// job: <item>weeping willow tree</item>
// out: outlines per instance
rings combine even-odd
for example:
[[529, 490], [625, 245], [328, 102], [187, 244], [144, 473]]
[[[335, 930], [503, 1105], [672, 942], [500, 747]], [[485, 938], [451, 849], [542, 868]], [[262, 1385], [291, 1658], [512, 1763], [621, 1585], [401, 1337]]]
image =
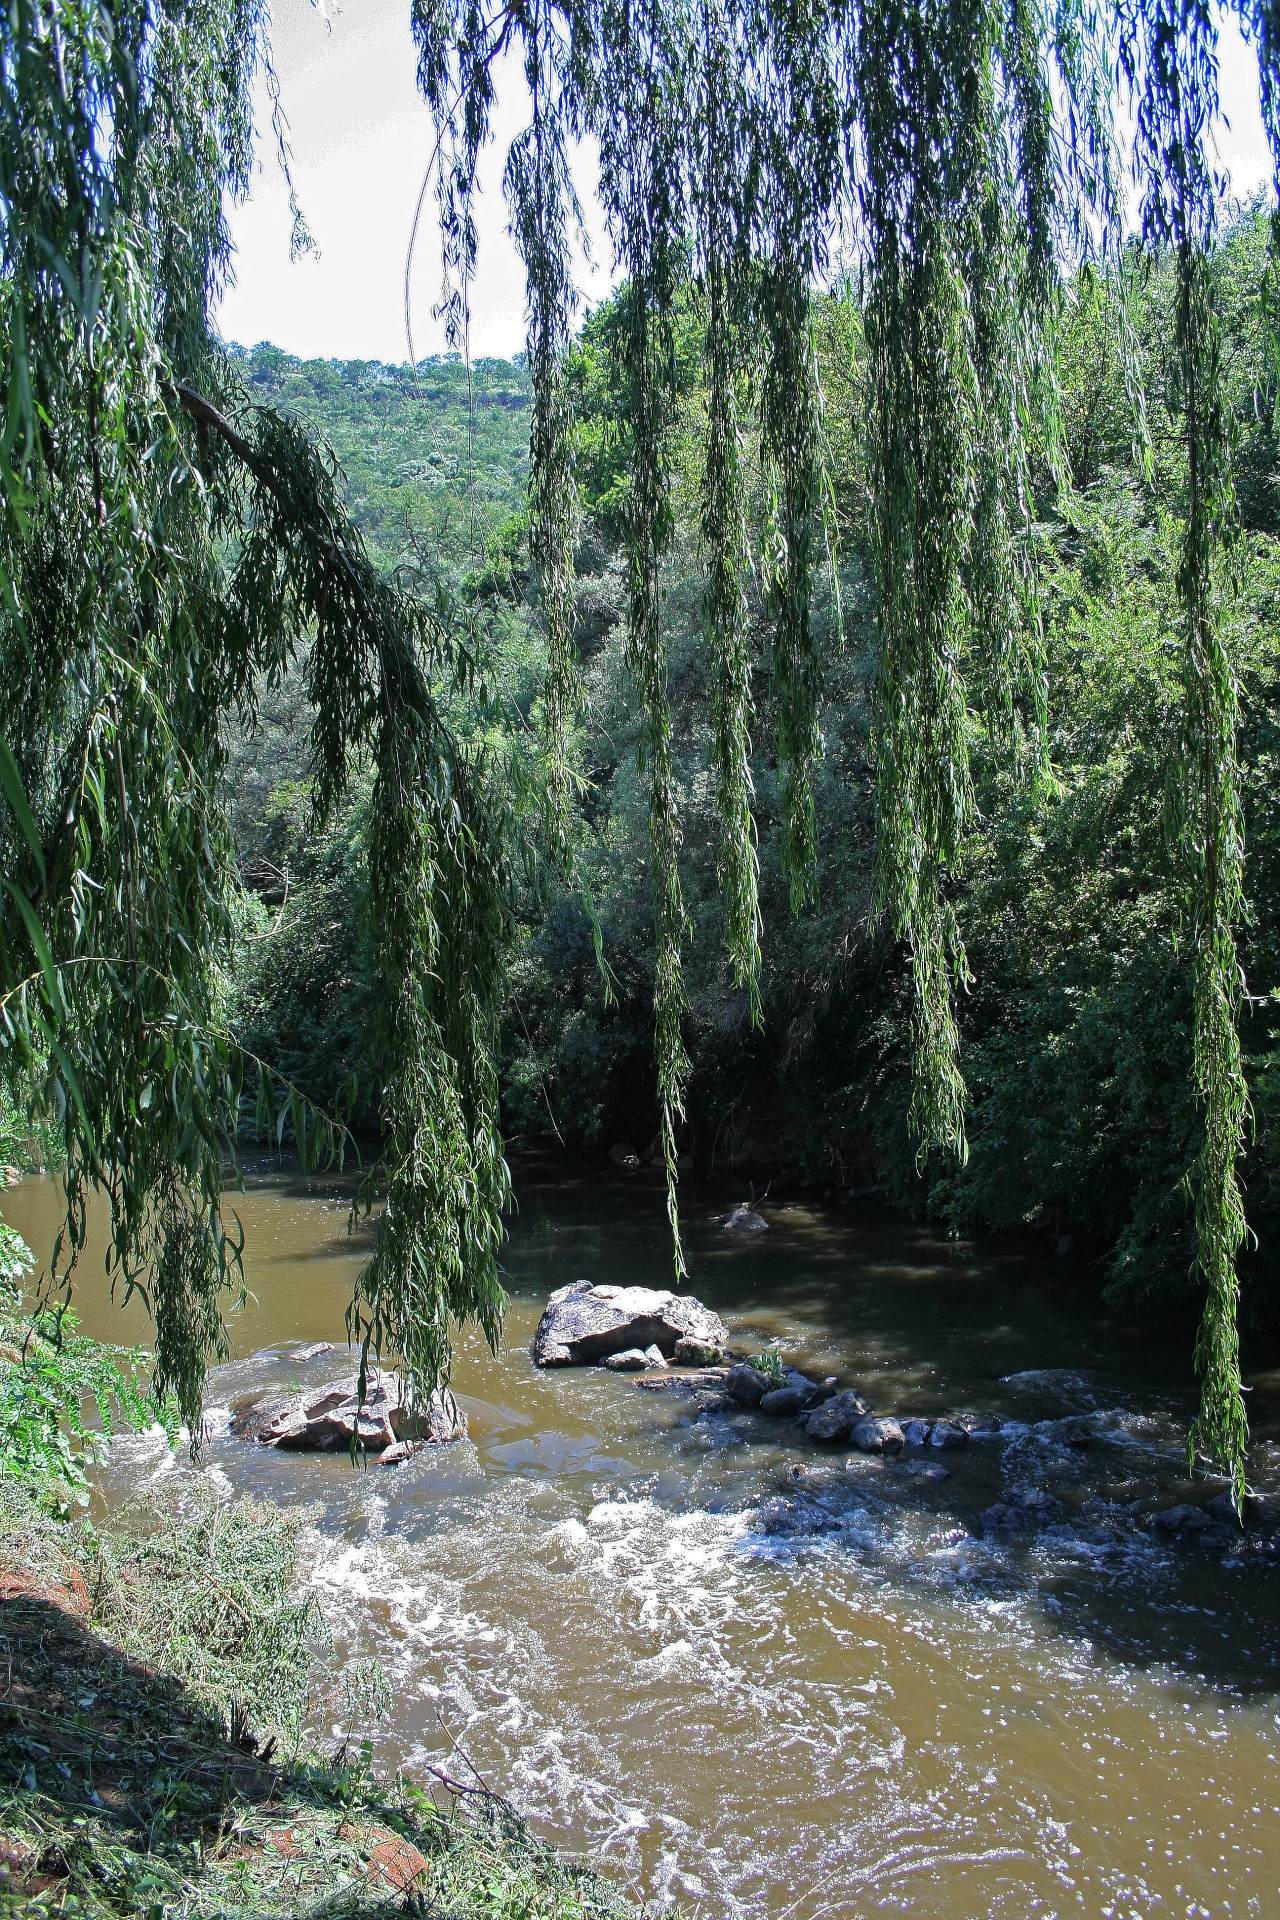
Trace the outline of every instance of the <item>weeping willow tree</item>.
[[[853, 277], [866, 326], [866, 443], [880, 645], [875, 701], [880, 892], [914, 979], [913, 1119], [922, 1147], [963, 1150], [965, 1100], [955, 1003], [968, 974], [952, 881], [974, 805], [967, 749], [974, 716], [1033, 736], [1044, 691], [1030, 539], [1029, 448], [1056, 446], [1054, 336], [1067, 270], [1089, 249], [1119, 262], [1129, 163], [1139, 184], [1139, 247], [1173, 254], [1178, 278], [1177, 366], [1186, 469], [1180, 566], [1186, 721], [1175, 770], [1203, 1137], [1193, 1196], [1206, 1313], [1197, 1355], [1204, 1396], [1192, 1443], [1244, 1482], [1234, 1263], [1245, 1229], [1236, 1172], [1248, 1106], [1236, 1033], [1242, 842], [1236, 774], [1237, 685], [1223, 620], [1234, 512], [1211, 267], [1218, 190], [1209, 155], [1218, 111], [1214, 14], [1192, 0], [1059, 0], [511, 0], [491, 13], [457, 0], [412, 0], [420, 84], [440, 127], [439, 202], [452, 324], [463, 331], [477, 239], [471, 200], [504, 60], [521, 59], [531, 118], [507, 154], [506, 187], [526, 273], [533, 400], [531, 540], [549, 651], [544, 699], [552, 840], [569, 841], [578, 688], [572, 631], [575, 480], [565, 358], [573, 323], [574, 150], [595, 142], [601, 203], [627, 284], [620, 334], [629, 439], [629, 659], [641, 694], [655, 900], [657, 1061], [671, 1213], [684, 1078], [681, 885], [663, 599], [676, 393], [671, 306], [691, 277], [706, 315], [705, 606], [729, 960], [757, 1010], [760, 915], [749, 753], [757, 720], [746, 588], [753, 571], [766, 609], [786, 870], [797, 909], [814, 896], [821, 687], [811, 598], [831, 546], [811, 302], [838, 271]], [[248, 403], [209, 325], [230, 262], [224, 205], [248, 187], [255, 73], [275, 102], [263, 0], [16, 0], [0, 20], [0, 297], [4, 400], [0, 453], [0, 660], [4, 673], [0, 1035], [7, 1069], [36, 1075], [66, 1129], [68, 1214], [60, 1271], [83, 1244], [89, 1189], [110, 1196], [112, 1279], [148, 1293], [157, 1328], [157, 1377], [195, 1427], [204, 1365], [223, 1350], [224, 1292], [238, 1285], [239, 1241], [222, 1203], [222, 1155], [247, 1089], [268, 1127], [289, 1111], [305, 1157], [334, 1150], [335, 1129], [238, 1048], [223, 1019], [221, 981], [234, 936], [234, 857], [220, 796], [228, 724], [252, 725], [262, 689], [300, 658], [314, 709], [314, 805], [323, 819], [362, 758], [372, 770], [369, 891], [381, 976], [374, 1045], [386, 1146], [366, 1192], [387, 1197], [351, 1315], [363, 1348], [396, 1350], [419, 1389], [448, 1371], [450, 1319], [474, 1318], [495, 1338], [502, 1304], [495, 1263], [507, 1178], [498, 1135], [493, 1040], [512, 839], [483, 766], [447, 724], [444, 708], [475, 676], [466, 636], [443, 601], [424, 606], [376, 575], [343, 509], [335, 470], [289, 422]], [[1280, 24], [1262, 0], [1239, 15], [1258, 56], [1263, 119], [1280, 154]], [[748, 525], [741, 440], [748, 415], [758, 424], [767, 499], [763, 525]]]
[[[569, 160], [576, 140], [597, 143], [600, 200], [623, 275], [630, 470], [630, 657], [642, 699], [655, 891], [657, 1060], [672, 1216], [683, 1079], [679, 825], [672, 786], [661, 563], [671, 528], [664, 447], [675, 401], [669, 314], [677, 279], [693, 279], [705, 318], [704, 606], [729, 962], [758, 1010], [759, 916], [750, 762], [754, 710], [744, 587], [753, 566], [766, 608], [786, 872], [797, 908], [817, 883], [811, 772], [821, 749], [819, 659], [809, 609], [824, 553], [823, 436], [809, 303], [840, 267], [861, 302], [866, 344], [866, 444], [880, 644], [874, 713], [880, 900], [901, 940], [914, 985], [912, 1119], [922, 1148], [964, 1151], [965, 1101], [955, 999], [969, 977], [952, 882], [974, 806], [967, 744], [976, 717], [1034, 740], [1045, 693], [1031, 543], [1030, 448], [1045, 449], [1059, 485], [1054, 336], [1070, 271], [1091, 253], [1117, 273], [1133, 252], [1171, 251], [1177, 265], [1179, 407], [1186, 463], [1180, 568], [1185, 723], [1175, 771], [1203, 1136], [1193, 1194], [1205, 1315], [1196, 1357], [1204, 1395], [1191, 1446], [1217, 1458], [1242, 1490], [1245, 1428], [1236, 1336], [1236, 1256], [1245, 1229], [1236, 1172], [1248, 1106], [1236, 1033], [1242, 845], [1237, 783], [1237, 684], [1222, 622], [1234, 509], [1210, 266], [1221, 190], [1210, 160], [1219, 111], [1214, 14], [1197, 0], [1116, 0], [1110, 8], [1016, 0], [560, 0], [482, 10], [450, 0], [413, 0], [420, 82], [448, 157], [438, 184], [445, 232], [470, 232], [476, 157], [489, 137], [498, 63], [522, 48], [532, 113], [506, 173], [527, 278], [535, 409], [531, 484], [551, 654], [548, 751], [557, 765], [568, 753], [562, 716], [575, 706], [560, 557], [567, 551], [564, 389], [554, 370], [570, 328], [564, 241], [575, 205]], [[1263, 119], [1280, 156], [1280, 26], [1259, 0], [1238, 14], [1258, 57]], [[768, 497], [764, 526], [748, 529], [743, 498], [742, 410], [754, 406]], [[1135, 237], [1125, 214], [1129, 170], [1140, 188]], [[1134, 364], [1135, 439], [1142, 440], [1141, 369]]]
[[0, 324], [4, 393], [0, 464], [0, 788], [0, 1069], [30, 1081], [62, 1118], [68, 1217], [52, 1267], [55, 1292], [83, 1246], [91, 1190], [109, 1198], [112, 1287], [146, 1296], [156, 1327], [156, 1392], [172, 1392], [197, 1437], [205, 1367], [227, 1350], [223, 1308], [241, 1286], [238, 1227], [224, 1203], [224, 1155], [247, 1095], [265, 1129], [291, 1124], [306, 1162], [338, 1150], [340, 1130], [238, 1048], [225, 1020], [223, 983], [235, 933], [236, 863], [222, 800], [229, 725], [252, 726], [262, 692], [300, 658], [313, 708], [313, 802], [318, 820], [331, 813], [361, 760], [372, 770], [368, 890], [381, 972], [373, 1040], [385, 1144], [365, 1196], [385, 1195], [373, 1256], [358, 1282], [350, 1324], [364, 1351], [395, 1350], [420, 1388], [448, 1371], [450, 1317], [473, 1317], [496, 1339], [502, 1303], [495, 1258], [508, 1182], [497, 1126], [492, 1026], [507, 911], [506, 831], [484, 770], [447, 726], [441, 703], [470, 688], [472, 655], [445, 604], [420, 604], [377, 575], [341, 504], [340, 477], [293, 423], [248, 404], [210, 326], [209, 309], [229, 270], [226, 201], [248, 190], [253, 79], [269, 59], [265, 8], [253, 0], [119, 0], [89, 7], [19, 0], [0, 18]]

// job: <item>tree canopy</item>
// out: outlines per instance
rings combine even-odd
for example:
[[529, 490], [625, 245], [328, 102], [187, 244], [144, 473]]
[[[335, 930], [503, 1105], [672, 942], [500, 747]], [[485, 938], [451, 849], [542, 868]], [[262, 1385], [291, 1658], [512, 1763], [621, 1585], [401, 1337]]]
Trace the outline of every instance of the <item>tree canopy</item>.
[[385, 1196], [374, 1253], [351, 1309], [356, 1338], [401, 1352], [416, 1383], [446, 1369], [449, 1315], [473, 1316], [496, 1338], [502, 1301], [494, 1262], [508, 1180], [497, 1131], [490, 1032], [504, 917], [504, 839], [480, 762], [462, 748], [442, 712], [440, 691], [472, 680], [467, 637], [444, 602], [412, 597], [377, 572], [343, 508], [334, 468], [293, 421], [252, 403], [210, 324], [209, 306], [228, 269], [225, 199], [248, 188], [253, 73], [267, 57], [265, 10], [251, 5], [42, 8], [22, 3], [0, 26], [0, 300], [6, 356], [6, 428], [0, 451], [3, 506], [4, 864], [0, 1020], [8, 1061], [37, 1070], [63, 1121], [69, 1219], [55, 1279], [83, 1243], [89, 1187], [110, 1195], [112, 1281], [146, 1293], [156, 1328], [156, 1392], [172, 1390], [197, 1435], [204, 1367], [226, 1349], [221, 1296], [239, 1283], [239, 1236], [223, 1204], [223, 1157], [247, 1082], [267, 1127], [288, 1107], [304, 1159], [335, 1150], [337, 1129], [237, 1047], [220, 1001], [233, 934], [235, 868], [221, 788], [230, 720], [251, 726], [259, 700], [305, 647], [315, 814], [328, 815], [362, 755], [371, 769], [369, 903], [381, 956], [372, 1049], [385, 1145], [367, 1192]]
[[[680, 1035], [682, 927], [659, 593], [670, 515], [664, 442], [672, 427], [675, 293], [689, 273], [706, 299], [707, 437], [703, 519], [728, 941], [742, 981], [756, 979], [758, 912], [747, 764], [750, 718], [742, 649], [743, 505], [735, 441], [743, 389], [757, 394], [770, 506], [759, 562], [773, 605], [771, 659], [793, 904], [811, 897], [819, 684], [809, 594], [823, 545], [826, 469], [810, 321], [815, 283], [852, 274], [863, 308], [869, 376], [865, 418], [880, 648], [875, 735], [881, 899], [908, 953], [916, 994], [913, 1115], [923, 1150], [940, 1140], [965, 1153], [964, 1093], [953, 1000], [969, 970], [947, 883], [974, 802], [965, 716], [975, 706], [997, 727], [1038, 731], [1045, 692], [1028, 529], [1028, 442], [1037, 425], [1061, 476], [1054, 346], [1066, 266], [1100, 253], [1123, 285], [1144, 254], [1170, 250], [1179, 275], [1176, 340], [1186, 465], [1179, 589], [1184, 635], [1184, 735], [1178, 754], [1186, 936], [1195, 958], [1195, 1073], [1205, 1132], [1195, 1175], [1198, 1264], [1207, 1299], [1197, 1355], [1203, 1398], [1191, 1445], [1218, 1455], [1241, 1486], [1246, 1426], [1239, 1381], [1235, 1260], [1245, 1229], [1236, 1171], [1248, 1101], [1234, 1020], [1242, 987], [1234, 937], [1241, 878], [1237, 680], [1220, 628], [1235, 513], [1209, 262], [1221, 194], [1210, 147], [1220, 114], [1214, 13], [1196, 0], [1135, 0], [1106, 9], [862, 0], [816, 4], [585, 0], [507, 8], [490, 17], [446, 0], [415, 0], [420, 83], [442, 129], [440, 206], [460, 322], [476, 243], [471, 204], [478, 153], [490, 134], [494, 64], [513, 43], [522, 53], [533, 115], [509, 153], [506, 182], [528, 279], [530, 364], [562, 362], [571, 298], [565, 260], [575, 204], [567, 153], [586, 134], [599, 143], [601, 199], [625, 274], [631, 646], [643, 693], [657, 923], [656, 1026], [666, 1159], [673, 1187], [685, 1057]], [[561, 494], [566, 409], [553, 377], [535, 385], [531, 488], [546, 517]], [[1263, 117], [1277, 152], [1275, 20], [1250, 5], [1238, 17], [1258, 56]], [[541, 533], [552, 674], [573, 680], [555, 575], [565, 536]], [[1127, 248], [1124, 182], [1130, 170], [1139, 192], [1137, 252]], [[1132, 365], [1135, 437], [1142, 438], [1141, 368]]]
[[[529, 528], [547, 640], [548, 851], [569, 860], [579, 682], [571, 619], [576, 510], [572, 389], [574, 145], [596, 142], [601, 198], [627, 284], [616, 311], [630, 667], [639, 690], [654, 894], [656, 1051], [671, 1223], [685, 1075], [682, 899], [663, 599], [678, 399], [676, 317], [691, 288], [701, 320], [707, 415], [700, 513], [726, 940], [737, 979], [758, 1008], [760, 916], [750, 762], [753, 663], [745, 607], [752, 573], [764, 595], [791, 906], [813, 902], [821, 676], [812, 594], [836, 542], [835, 487], [813, 332], [816, 293], [840, 284], [860, 315], [865, 361], [862, 422], [878, 656], [874, 698], [878, 896], [907, 958], [914, 996], [912, 1116], [920, 1146], [965, 1150], [965, 1096], [954, 998], [970, 976], [951, 883], [974, 807], [970, 713], [1016, 747], [1034, 784], [1047, 695], [1028, 475], [1033, 441], [1066, 496], [1057, 349], [1073, 268], [1096, 257], [1119, 299], [1155, 253], [1174, 261], [1177, 422], [1185, 451], [1177, 576], [1184, 722], [1171, 765], [1194, 1006], [1201, 1410], [1191, 1441], [1244, 1483], [1235, 1260], [1245, 1229], [1236, 1171], [1248, 1106], [1236, 1027], [1242, 856], [1237, 668], [1224, 638], [1236, 516], [1212, 261], [1220, 194], [1210, 147], [1218, 115], [1215, 14], [1192, 0], [1120, 0], [1112, 8], [902, 0], [778, 4], [516, 0], [491, 15], [456, 0], [413, 0], [420, 83], [440, 126], [439, 204], [452, 327], [463, 342], [477, 238], [471, 198], [502, 56], [521, 54], [531, 118], [508, 152], [505, 181], [527, 277], [531, 408]], [[70, 1249], [82, 1242], [89, 1184], [111, 1195], [113, 1273], [151, 1294], [160, 1387], [174, 1386], [194, 1431], [204, 1366], [223, 1341], [219, 1296], [239, 1267], [221, 1196], [221, 1157], [248, 1078], [271, 1125], [289, 1090], [235, 1043], [220, 985], [234, 918], [234, 870], [221, 789], [229, 718], [251, 727], [264, 692], [300, 661], [313, 707], [313, 807], [326, 818], [362, 760], [370, 772], [368, 909], [378, 927], [373, 1070], [385, 1148], [366, 1191], [387, 1197], [352, 1317], [364, 1346], [397, 1350], [419, 1389], [447, 1369], [450, 1317], [499, 1326], [496, 1252], [508, 1180], [498, 1135], [494, 1034], [514, 840], [484, 754], [453, 720], [455, 698], [482, 699], [469, 629], [451, 601], [379, 573], [345, 512], [333, 467], [291, 420], [252, 401], [208, 318], [229, 263], [225, 202], [248, 189], [254, 73], [276, 100], [264, 8], [219, 0], [81, 8], [19, 0], [0, 23], [0, 291], [6, 348], [0, 651], [7, 686], [0, 1022], [9, 1059], [41, 1073], [66, 1132]], [[1280, 29], [1260, 0], [1238, 16], [1258, 56], [1263, 117], [1276, 146]], [[757, 420], [766, 494], [763, 526], [748, 524], [741, 437]], [[335, 1128], [293, 1094], [293, 1125], [304, 1154], [333, 1150]], [[1145, 438], [1141, 356], [1131, 338], [1125, 368], [1136, 444]], [[1128, 175], [1137, 181], [1137, 232], [1125, 229]]]

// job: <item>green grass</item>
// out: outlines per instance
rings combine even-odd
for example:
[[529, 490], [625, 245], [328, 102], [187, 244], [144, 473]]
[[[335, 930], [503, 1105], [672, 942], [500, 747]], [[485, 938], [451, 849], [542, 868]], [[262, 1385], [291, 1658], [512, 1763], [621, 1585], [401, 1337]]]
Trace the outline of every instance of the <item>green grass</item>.
[[295, 1590], [298, 1538], [309, 1516], [241, 1500], [221, 1507], [192, 1475], [166, 1503], [136, 1506], [108, 1524], [59, 1523], [20, 1486], [0, 1484], [0, 1915], [65, 1914], [183, 1920], [252, 1915], [347, 1916], [423, 1912], [448, 1920], [622, 1920], [635, 1909], [604, 1880], [538, 1841], [503, 1799], [462, 1781], [429, 1793], [405, 1778], [381, 1783], [370, 1770], [368, 1742], [324, 1755], [308, 1749], [301, 1730], [321, 1707], [334, 1712], [334, 1681], [345, 1688], [347, 1725], [358, 1698], [377, 1700], [369, 1675], [334, 1676], [317, 1604]]

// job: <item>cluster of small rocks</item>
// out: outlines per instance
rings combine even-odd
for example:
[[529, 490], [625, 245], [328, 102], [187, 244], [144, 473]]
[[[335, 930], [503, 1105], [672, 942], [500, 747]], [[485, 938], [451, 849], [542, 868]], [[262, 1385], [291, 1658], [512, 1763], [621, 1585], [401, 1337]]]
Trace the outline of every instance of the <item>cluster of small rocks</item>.
[[953, 1450], [966, 1445], [970, 1434], [956, 1419], [902, 1421], [892, 1416], [876, 1416], [862, 1393], [857, 1388], [840, 1389], [834, 1377], [817, 1382], [790, 1367], [781, 1366], [781, 1380], [750, 1363], [739, 1363], [729, 1368], [725, 1383], [728, 1396], [740, 1406], [755, 1408], [768, 1416], [793, 1418], [811, 1440], [833, 1445], [850, 1444], [866, 1454], [895, 1454], [907, 1447]]
[[[692, 1296], [636, 1287], [594, 1285], [584, 1279], [551, 1294], [531, 1346], [534, 1361], [540, 1368], [593, 1364], [646, 1377], [639, 1383], [652, 1388], [665, 1384], [659, 1377], [673, 1365], [699, 1369], [696, 1378], [682, 1382], [692, 1391], [715, 1396], [703, 1409], [739, 1407], [795, 1422], [810, 1440], [829, 1445], [851, 1445], [864, 1454], [895, 1454], [906, 1448], [958, 1449], [967, 1443], [970, 1431], [956, 1419], [898, 1421], [894, 1416], [876, 1415], [857, 1388], [841, 1389], [834, 1376], [817, 1381], [779, 1360], [769, 1370], [744, 1360], [726, 1364], [727, 1331], [717, 1315]], [[996, 1430], [999, 1420], [972, 1423], [975, 1430]], [[733, 1217], [725, 1224], [739, 1231], [753, 1231]]]
[[[946, 1469], [928, 1459], [960, 1450], [973, 1438], [996, 1437], [1006, 1426], [999, 1414], [928, 1420], [876, 1414], [857, 1387], [841, 1387], [835, 1378], [813, 1379], [779, 1359], [767, 1367], [727, 1354], [728, 1332], [716, 1315], [693, 1297], [635, 1287], [594, 1286], [584, 1280], [551, 1295], [532, 1350], [539, 1366], [594, 1364], [637, 1375], [640, 1387], [682, 1393], [700, 1413], [749, 1410], [781, 1423], [788, 1422], [818, 1446], [853, 1449], [847, 1468], [870, 1470], [901, 1455], [914, 1457], [896, 1470], [930, 1482], [946, 1477]], [[1059, 1496], [1029, 1479], [1013, 1484], [977, 1516], [977, 1531], [993, 1539], [1030, 1534], [1063, 1524], [1067, 1516]], [[1240, 1526], [1225, 1494], [1204, 1507], [1185, 1502], [1153, 1514], [1123, 1516], [1125, 1528], [1147, 1527], [1171, 1539], [1205, 1538], [1207, 1545]], [[1074, 1416], [1054, 1423], [1046, 1438], [1071, 1451], [1087, 1450], [1103, 1437], [1089, 1420]], [[835, 1523], [825, 1514], [798, 1519], [793, 1502], [782, 1500], [764, 1516], [767, 1531], [819, 1531]], [[726, 1220], [726, 1229], [736, 1233], [760, 1232], [766, 1224], [744, 1206]], [[1257, 1502], [1243, 1517], [1256, 1530], [1264, 1525]], [[1108, 1525], [1121, 1525], [1116, 1515], [1108, 1515]]]

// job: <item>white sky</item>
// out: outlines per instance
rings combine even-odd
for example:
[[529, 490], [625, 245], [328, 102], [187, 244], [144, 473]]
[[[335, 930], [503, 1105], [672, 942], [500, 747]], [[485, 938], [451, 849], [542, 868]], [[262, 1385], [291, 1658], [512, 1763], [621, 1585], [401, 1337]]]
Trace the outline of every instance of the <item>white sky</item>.
[[[223, 337], [249, 346], [266, 339], [303, 358], [407, 360], [402, 281], [414, 209], [434, 141], [429, 112], [417, 93], [408, 0], [330, 0], [329, 16], [306, 0], [276, 0], [273, 35], [275, 62], [290, 130], [296, 187], [319, 253], [290, 263], [288, 202], [263, 99], [258, 163], [251, 199], [232, 213], [237, 276], [218, 313]], [[524, 345], [523, 274], [507, 228], [500, 183], [507, 143], [522, 124], [523, 78], [510, 61], [498, 78], [497, 139], [482, 165], [479, 268], [473, 291], [472, 355], [508, 357]], [[1224, 25], [1220, 47], [1222, 99], [1230, 124], [1220, 135], [1219, 150], [1236, 194], [1244, 199], [1270, 178], [1271, 165], [1257, 105], [1256, 67], [1233, 19]], [[438, 236], [429, 199], [415, 249], [413, 281], [414, 345], [419, 357], [444, 350], [443, 326], [431, 317], [440, 289]], [[579, 264], [578, 285], [587, 298], [600, 299], [612, 281], [612, 250], [590, 198], [590, 157], [580, 169], [579, 185], [592, 234], [593, 270]]]

